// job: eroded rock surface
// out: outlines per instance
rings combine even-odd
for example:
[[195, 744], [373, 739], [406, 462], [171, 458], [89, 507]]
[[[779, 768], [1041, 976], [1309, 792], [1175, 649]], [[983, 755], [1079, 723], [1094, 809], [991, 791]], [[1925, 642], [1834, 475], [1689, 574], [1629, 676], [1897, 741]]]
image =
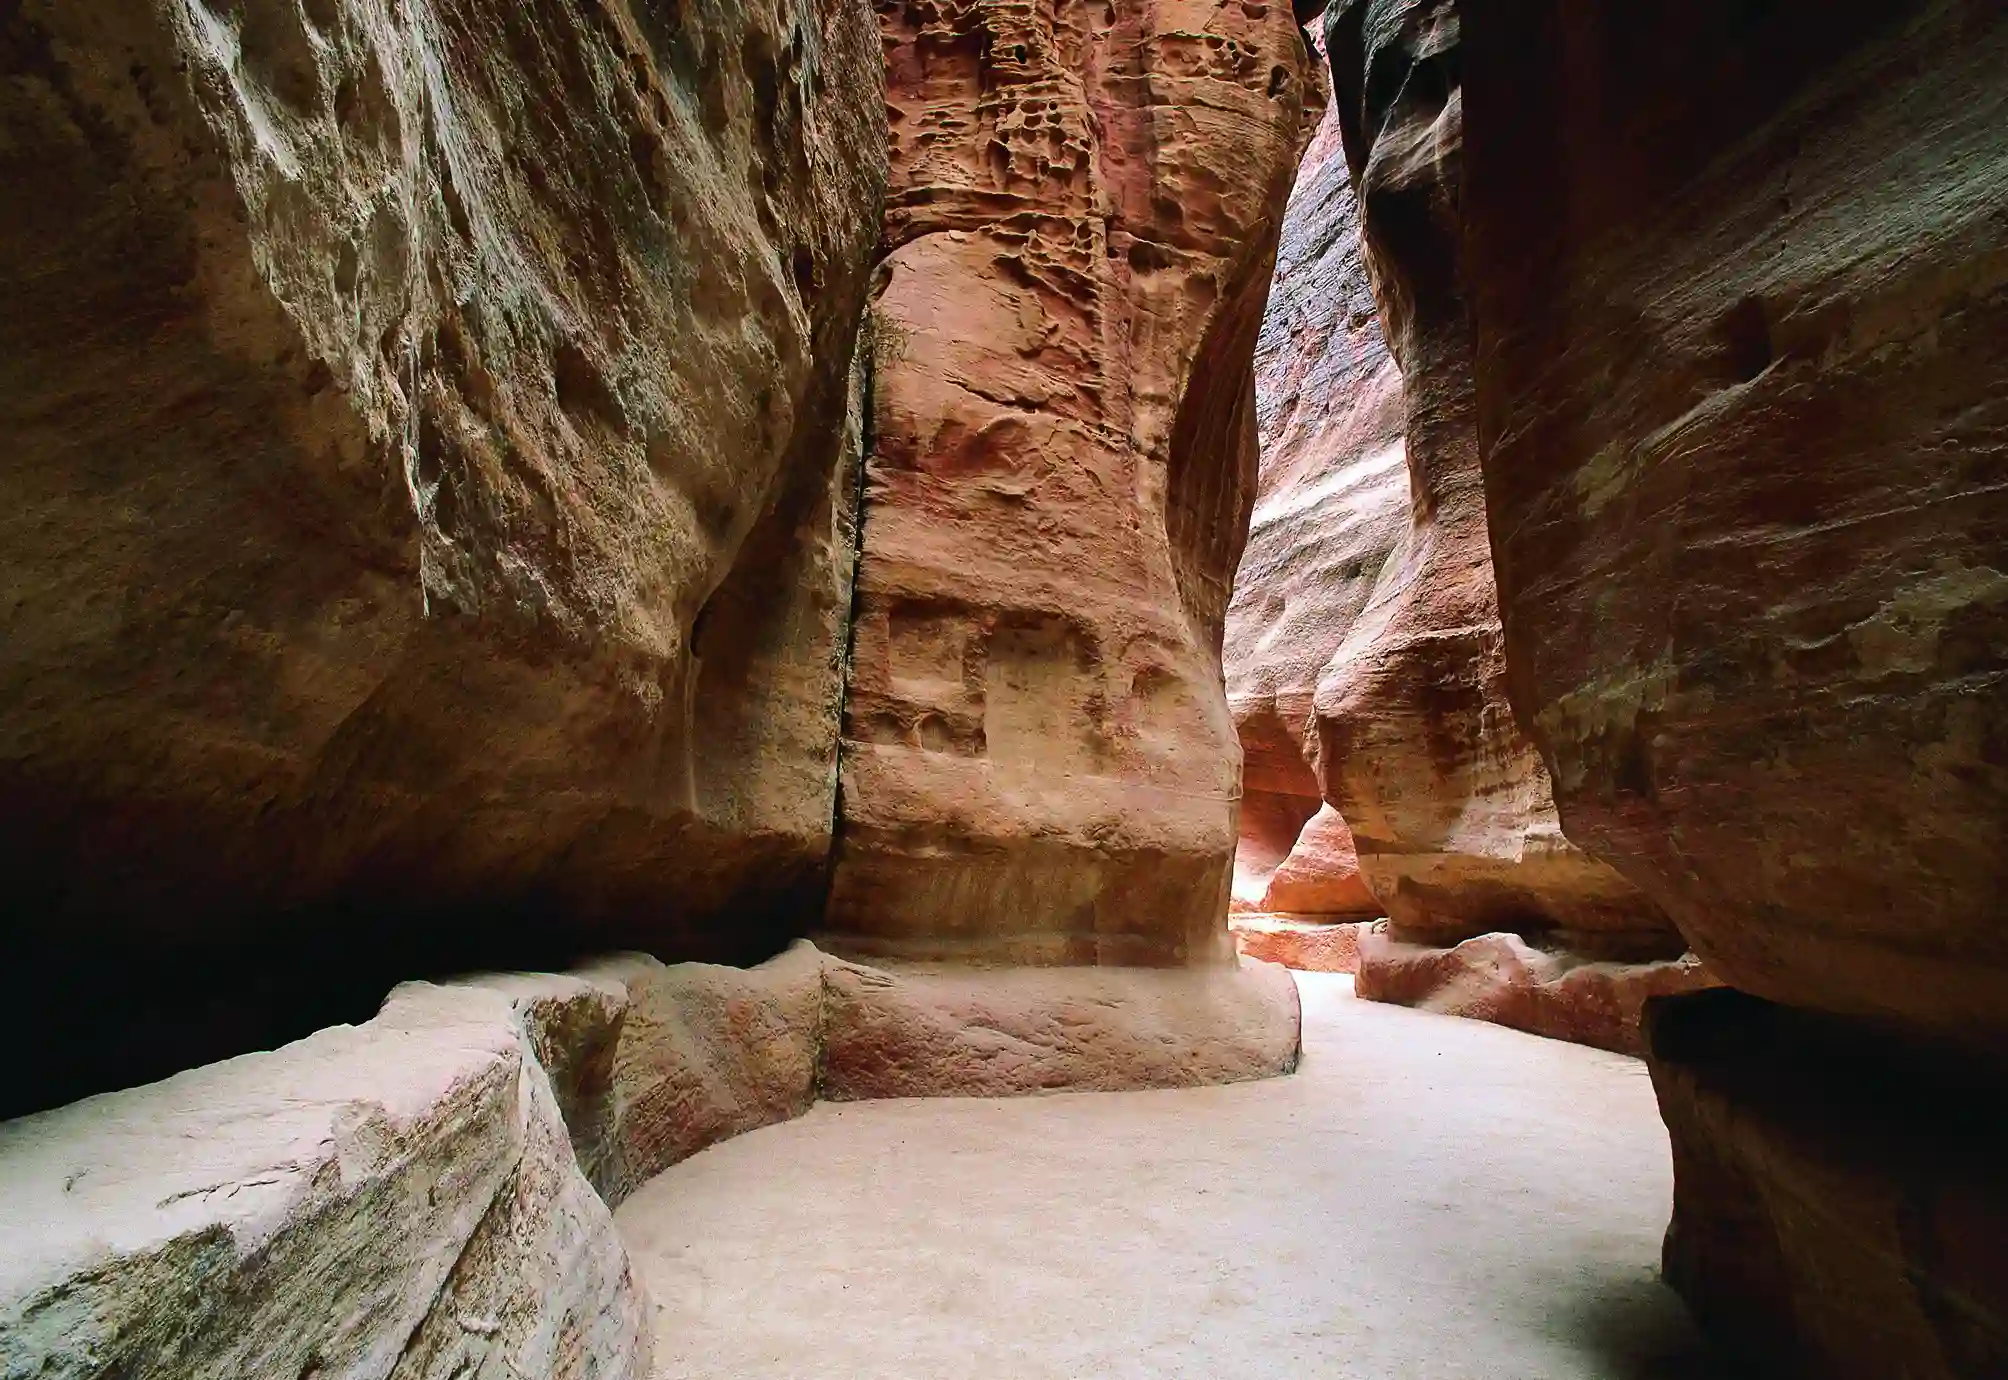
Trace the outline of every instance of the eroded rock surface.
[[1224, 915], [1239, 790], [1233, 726], [1220, 690], [1220, 626], [1254, 488], [1253, 349], [1291, 173], [1319, 99], [1305, 46], [1287, 8], [1198, 0], [1084, 9], [1051, 1], [954, 0], [944, 5], [881, 3], [893, 140], [882, 287], [874, 310], [873, 447], [844, 753], [842, 822], [827, 941], [865, 955], [1167, 965], [1228, 958]]
[[[26, 0], [0, 17], [0, 170], [12, 209], [0, 224], [0, 411], [8, 501], [0, 513], [0, 822], [6, 958], [134, 1019], [121, 1049], [63, 1051], [30, 1106], [322, 1025], [334, 970], [361, 965], [371, 1003], [398, 977], [446, 964], [553, 962], [615, 940], [671, 953], [752, 956], [819, 899], [830, 830], [855, 450], [843, 440], [850, 362], [881, 205], [886, 150], [878, 32], [861, 0], [758, 0], [747, 6], [340, 0]], [[141, 1019], [168, 988], [174, 1018]]]
[[1312, 917], [1267, 913], [1244, 913], [1233, 916], [1229, 924], [1238, 953], [1248, 958], [1273, 963], [1298, 971], [1352, 974], [1359, 972], [1361, 937], [1372, 929], [1375, 921], [1336, 922]]
[[629, 997], [621, 1036], [608, 1077], [607, 1146], [593, 1179], [612, 1205], [668, 1166], [722, 1139], [803, 1114], [816, 1099], [825, 1002], [822, 955], [804, 941], [751, 970], [704, 964], [665, 965], [645, 955], [624, 955], [596, 964], [587, 971], [595, 978], [619, 983]]
[[1665, 1240], [1664, 1273], [1705, 1325], [1768, 1374], [1860, 1380], [1899, 1374], [1931, 1380], [1979, 1380], [2008, 1373], [2008, 1140], [2002, 1129], [1992, 1074], [1938, 1048], [1907, 1048], [1883, 1032], [1814, 1019], [1728, 989], [1647, 1006], [1648, 1059], [1663, 1118], [1671, 1132], [1675, 1178], [1673, 1218]]
[[[1658, 901], [1726, 983], [1788, 1007], [1784, 1025], [1825, 1031], [1789, 1058], [1739, 1040], [1730, 1002], [1692, 1007], [1690, 1044], [1721, 1022], [1725, 1055], [1702, 1068], [1677, 1051], [1653, 1055], [1680, 1180], [1666, 1271], [1707, 1325], [1808, 1375], [2001, 1374], [2008, 1291], [1998, 1167], [1983, 1185], [1961, 1166], [1970, 1147], [2002, 1159], [1998, 1141], [1946, 1123], [1945, 1112], [1999, 1104], [2008, 1085], [2008, 737], [2008, 151], [2008, 11], [1951, 0], [1834, 7], [1798, 0], [1753, 6], [1719, 0], [1647, 11], [1556, 0], [1471, 6], [1465, 47], [1470, 136], [1463, 206], [1476, 333], [1477, 404], [1514, 706], [1551, 763], [1564, 827]], [[1870, 1084], [1830, 1076], [1795, 1089], [1794, 1077], [1876, 1052], [1894, 1071]]]
[[1003, 1096], [1055, 1090], [1104, 1091], [1238, 1082], [1288, 1072], [1296, 1067], [1302, 1018], [1295, 981], [1281, 967], [1259, 962], [1182, 971], [1107, 968], [1021, 968], [972, 972], [917, 967], [889, 971], [831, 960], [824, 966], [828, 1000], [822, 1047], [821, 1090], [833, 1099], [963, 1095]]
[[829, 958], [804, 942], [752, 970], [617, 955], [576, 976], [506, 975], [399, 987], [374, 1020], [0, 1126], [0, 1378], [218, 1380], [319, 1373], [450, 1380], [476, 1373], [598, 1380], [649, 1380], [647, 1313], [608, 1210], [665, 1168], [722, 1139], [805, 1113], [817, 1097], [996, 1096], [1054, 1090], [1183, 1086], [1273, 1076], [1295, 1068], [1301, 1026], [1295, 984], [1281, 968], [887, 973]]
[[[1335, 108], [1328, 108], [1304, 156], [1284, 219], [1276, 270], [1255, 353], [1260, 459], [1255, 505], [1225, 624], [1223, 659], [1228, 696], [1243, 754], [1243, 800], [1233, 888], [1235, 909], [1379, 914], [1381, 909], [1361, 878], [1350, 833], [1335, 812], [1321, 808], [1314, 707], [1318, 680], [1360, 613], [1408, 521], [1408, 483], [1401, 443], [1403, 414], [1400, 375], [1381, 335]], [[1330, 893], [1313, 905], [1304, 893], [1314, 888]]]
[[1510, 933], [1485, 934], [1446, 948], [1401, 942], [1383, 926], [1368, 926], [1356, 943], [1357, 994], [1364, 998], [1497, 1023], [1548, 1037], [1634, 1055], [1642, 1053], [1641, 1010], [1649, 999], [1718, 986], [1718, 982], [1693, 954], [1656, 962], [1589, 961], [1566, 950], [1541, 950]]
[[[1581, 52], [1524, 37], [1559, 18], [1554, 4], [1510, 4], [1527, 17], [1485, 22], [1487, 96], [1502, 109], [1518, 90], [1541, 95], [1488, 130], [1468, 207], [1479, 276], [1481, 414], [1517, 705], [1553, 760], [1569, 832], [1647, 887], [1729, 982], [1779, 1002], [1887, 1018], [1996, 1041], [2008, 1036], [2008, 849], [2008, 573], [2008, 224], [2008, 14], [1958, 3], [1896, 5], [1877, 21], [1863, 11], [1797, 44], [1817, 6], [1792, 2], [1747, 15], [1725, 1], [1658, 18], [1636, 37], [1588, 30]], [[1551, 225], [1528, 253], [1531, 219]]]
[[1366, 252], [1389, 349], [1402, 372], [1409, 513], [1368, 597], [1326, 665], [1316, 691], [1317, 759], [1325, 795], [1352, 829], [1362, 871], [1400, 939], [1448, 945], [1487, 931], [1548, 932], [1554, 941], [1612, 957], [1677, 955], [1682, 945], [1662, 915], [1617, 873], [1562, 838], [1545, 769], [1509, 707], [1473, 409], [1472, 361], [1458, 215], [1464, 121], [1458, 79], [1459, 10], [1450, 0], [1337, 0], [1326, 16], [1338, 125], [1358, 192]]
[[649, 1380], [649, 1338], [643, 1306], [607, 1207], [580, 1171], [555, 1089], [536, 1048], [584, 1057], [616, 1039], [625, 1002], [618, 987], [549, 977], [396, 991], [377, 1020], [24, 1119], [0, 1124], [0, 1375], [53, 1380], [117, 1375], [165, 1380], [340, 1374], [449, 1379], [482, 1369], [536, 1376]]

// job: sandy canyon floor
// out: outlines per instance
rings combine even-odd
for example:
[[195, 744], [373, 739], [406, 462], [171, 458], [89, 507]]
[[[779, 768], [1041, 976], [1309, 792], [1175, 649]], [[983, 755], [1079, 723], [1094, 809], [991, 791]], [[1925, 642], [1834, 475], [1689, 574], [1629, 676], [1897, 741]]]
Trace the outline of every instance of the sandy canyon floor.
[[1334, 1380], [1689, 1380], [1715, 1375], [1676, 1300], [1654, 1273], [1671, 1190], [1668, 1147], [1641, 1063], [1474, 1022], [1354, 1000], [1348, 978], [1303, 974], [1304, 1056], [1297, 1076], [1236, 1086], [1160, 1092], [822, 1104], [801, 1120], [751, 1133], [681, 1163], [630, 1198], [616, 1217], [655, 1303], [659, 1376], [872, 1380], [1330, 1377]]

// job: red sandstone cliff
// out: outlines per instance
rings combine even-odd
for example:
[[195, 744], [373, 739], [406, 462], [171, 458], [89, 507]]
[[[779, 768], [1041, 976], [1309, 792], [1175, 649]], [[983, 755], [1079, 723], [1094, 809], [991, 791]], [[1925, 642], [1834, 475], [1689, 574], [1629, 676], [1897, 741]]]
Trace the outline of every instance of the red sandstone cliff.
[[1255, 415], [1251, 359], [1292, 171], [1318, 100], [1304, 43], [1286, 7], [1182, 0], [1096, 8], [1045, 0], [882, 3], [893, 148], [880, 293], [874, 309], [873, 432], [828, 941], [854, 952], [1046, 962], [1172, 963], [1220, 958], [1240, 773], [1220, 676], [1220, 631], [1255, 483]]
[[1244, 756], [1244, 788], [1234, 887], [1235, 909], [1349, 915], [1378, 915], [1381, 907], [1363, 881], [1347, 824], [1320, 798], [1313, 705], [1318, 679], [1367, 601], [1408, 520], [1408, 481], [1401, 443], [1403, 415], [1400, 375], [1381, 337], [1336, 110], [1329, 106], [1303, 160], [1285, 215], [1276, 271], [1256, 351], [1260, 464], [1253, 515], [1227, 618], [1223, 658], [1228, 694]]

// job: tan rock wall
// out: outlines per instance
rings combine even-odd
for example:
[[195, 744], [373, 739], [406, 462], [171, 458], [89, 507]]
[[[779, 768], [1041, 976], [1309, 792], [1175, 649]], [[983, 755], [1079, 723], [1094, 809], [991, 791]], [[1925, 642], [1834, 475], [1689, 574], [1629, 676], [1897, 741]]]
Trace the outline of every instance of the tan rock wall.
[[882, 3], [893, 149], [881, 285], [874, 312], [873, 447], [844, 749], [841, 833], [827, 924], [830, 942], [851, 952], [1063, 963], [1177, 963], [1227, 958], [1223, 919], [1240, 778], [1233, 729], [1220, 688], [1220, 627], [1255, 479], [1251, 355], [1292, 170], [1317, 99], [1303, 42], [1286, 9], [1206, 0], [1133, 0], [1103, 8], [1053, 0], [961, 0], [935, 5]]
[[880, 206], [885, 154], [878, 34], [858, 0], [757, 0], [749, 6], [344, 0], [27, 0], [1, 19], [0, 418], [0, 589], [0, 884], [11, 910], [0, 953], [124, 1020], [120, 1049], [66, 1049], [28, 1106], [308, 1030], [351, 1012], [325, 1004], [347, 971], [372, 1002], [394, 979], [438, 965], [547, 963], [616, 940], [674, 953], [748, 956], [770, 950], [819, 900], [830, 829], [855, 449], [843, 442], [848, 372]]

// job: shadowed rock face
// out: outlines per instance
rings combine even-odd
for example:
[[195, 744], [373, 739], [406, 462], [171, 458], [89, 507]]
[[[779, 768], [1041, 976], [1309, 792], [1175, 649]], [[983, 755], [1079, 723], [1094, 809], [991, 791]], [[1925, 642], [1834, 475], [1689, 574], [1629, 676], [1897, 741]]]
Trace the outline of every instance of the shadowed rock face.
[[1366, 253], [1384, 330], [1404, 382], [1408, 512], [1368, 597], [1325, 666], [1316, 691], [1317, 764], [1324, 793], [1353, 831], [1362, 874], [1387, 911], [1397, 939], [1451, 944], [1485, 931], [1508, 930], [1580, 952], [1616, 958], [1676, 955], [1682, 944], [1657, 910], [1612, 869], [1573, 848], [1560, 833], [1545, 770], [1510, 709], [1479, 466], [1459, 213], [1463, 130], [1457, 7], [1446, 0], [1346, 0], [1329, 9], [1326, 26], [1339, 128], [1358, 191]]
[[1498, 111], [1468, 208], [1478, 278], [1480, 403], [1516, 701], [1555, 767], [1570, 834], [1645, 885], [1731, 983], [1774, 1000], [1997, 1038], [2008, 1035], [2008, 715], [2008, 485], [2008, 235], [2000, 211], [2008, 183], [2008, 18], [1991, 5], [1903, 3], [1829, 24], [1811, 4], [1716, 4], [1655, 18], [1637, 34], [1585, 7], [1515, 3], [1516, 18], [1485, 22], [1487, 92]]
[[1877, 5], [1709, 0], [1676, 6], [1513, 0], [1471, 8], [1465, 53], [1470, 136], [1463, 210], [1476, 337], [1477, 407], [1514, 705], [1550, 763], [1567, 834], [1661, 903], [1720, 977], [1747, 992], [1668, 1002], [1650, 1044], [1655, 1080], [1674, 1141], [1677, 1189], [1666, 1271], [1708, 1326], [1767, 1360], [1767, 1374], [1993, 1376], [2008, 1368], [2008, 1199], [1999, 1138], [1966, 1115], [2002, 1104], [2008, 1048], [2008, 564], [2008, 14], [1998, 5], [1932, 0]]
[[[340, 0], [121, 0], [89, 5], [26, 0], [0, 18], [0, 170], [12, 207], [0, 227], [0, 459], [8, 500], [0, 517], [0, 878], [8, 965], [88, 990], [131, 1034], [103, 1057], [119, 1082], [354, 1013], [325, 1005], [351, 970], [367, 1008], [392, 980], [432, 964], [538, 963], [612, 941], [726, 957], [767, 951], [817, 898], [829, 833], [849, 562], [846, 385], [885, 175], [879, 48], [868, 10], [845, 0], [757, 0], [751, 6]], [[137, 1012], [165, 999], [176, 1009], [155, 1026]]]
[[969, 0], [937, 5], [882, 3], [894, 155], [880, 291], [874, 311], [873, 446], [844, 749], [842, 827], [828, 919], [830, 944], [864, 954], [1161, 964], [1226, 958], [1224, 915], [1239, 784], [1233, 726], [1220, 690], [1220, 630], [1255, 482], [1255, 415], [1251, 359], [1292, 170], [1319, 100], [1302, 39], [1286, 8], [1203, 0], [1113, 6]]

